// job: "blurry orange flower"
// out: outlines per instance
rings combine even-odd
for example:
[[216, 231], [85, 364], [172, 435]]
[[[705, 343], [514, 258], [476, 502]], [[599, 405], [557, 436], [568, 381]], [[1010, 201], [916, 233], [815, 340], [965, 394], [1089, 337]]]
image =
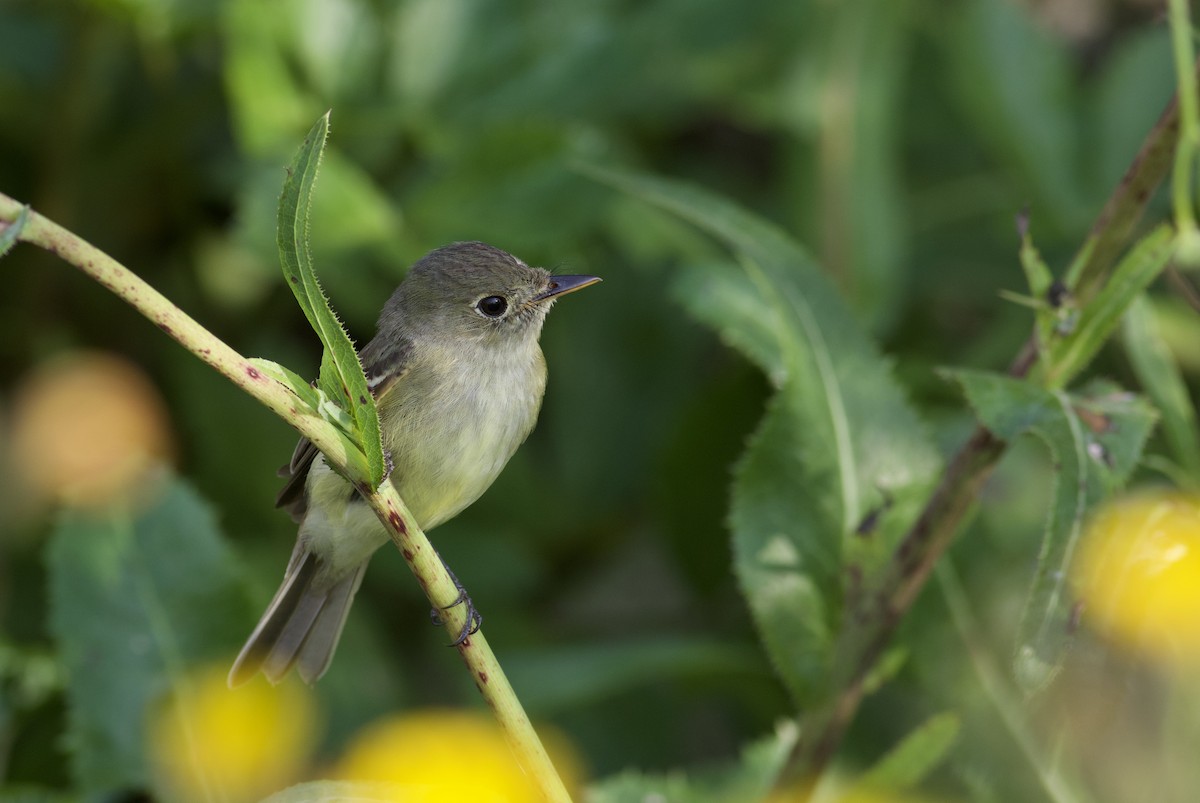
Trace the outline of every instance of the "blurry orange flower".
[[1093, 519], [1082, 545], [1076, 572], [1088, 618], [1098, 630], [1115, 641], [1169, 663], [1200, 664], [1200, 499], [1174, 491], [1159, 491], [1122, 497], [1107, 506]]
[[[335, 771], [334, 776], [350, 780], [392, 783], [400, 791], [396, 799], [414, 803], [539, 803], [543, 799], [533, 782], [518, 765], [499, 726], [487, 714], [465, 711], [432, 709], [386, 719], [364, 728], [353, 740]], [[577, 794], [581, 775], [575, 755], [560, 738], [546, 739], [547, 749], [568, 788]]]
[[316, 722], [315, 707], [308, 689], [296, 683], [285, 683], [273, 688], [262, 679], [231, 690], [226, 683], [228, 664], [210, 666], [187, 679], [177, 694], [154, 712], [148, 730], [150, 755], [164, 786], [173, 792], [172, 799], [191, 800], [254, 801], [294, 781], [307, 763], [315, 741]]
[[22, 381], [16, 393], [12, 418], [11, 460], [14, 471], [40, 499], [95, 507], [124, 498], [136, 489], [149, 468], [169, 458], [173, 452], [167, 416], [159, 394], [140, 369], [124, 359], [101, 353], [81, 353], [54, 359], [40, 366]]

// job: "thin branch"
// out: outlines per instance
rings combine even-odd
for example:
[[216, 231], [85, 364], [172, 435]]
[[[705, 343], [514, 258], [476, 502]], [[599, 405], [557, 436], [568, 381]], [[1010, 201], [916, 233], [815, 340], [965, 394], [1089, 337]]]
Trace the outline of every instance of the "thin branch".
[[[29, 212], [18, 239], [40, 247], [73, 264], [135, 308], [159, 328], [277, 414], [315, 444], [331, 463], [344, 469], [359, 449], [342, 432], [314, 413], [289, 387], [264, 373], [253, 361], [240, 355], [121, 264], [92, 245], [37, 213]], [[457, 647], [481, 694], [495, 713], [522, 766], [533, 777], [547, 801], [571, 803], [569, 795], [482, 633], [478, 631]], [[446, 629], [455, 638], [465, 625], [465, 606], [455, 604], [459, 592], [450, 575], [389, 480], [384, 480], [377, 489], [359, 488], [388, 531], [433, 606], [446, 610]], [[27, 208], [0, 192], [0, 229], [7, 229]]]
[[[570, 796], [494, 654], [480, 630], [456, 645], [460, 655], [470, 671], [477, 688], [497, 718], [522, 765], [534, 780], [546, 801], [570, 803]], [[447, 633], [454, 637], [461, 633], [466, 623], [466, 605], [447, 606], [456, 599], [458, 591], [441, 560], [403, 503], [390, 480], [385, 480], [376, 492], [362, 487], [363, 496], [389, 528], [393, 540], [432, 603], [443, 611]]]
[[1197, 107], [1197, 82], [1195, 73], [1187, 69], [1194, 59], [1192, 43], [1193, 34], [1187, 0], [1168, 0], [1168, 13], [1177, 78], [1179, 84], [1178, 95], [1181, 111], [1179, 145], [1175, 152], [1172, 186], [1172, 199], [1176, 225], [1182, 240], [1189, 242], [1194, 240], [1198, 234], [1194, 210], [1192, 187], [1195, 176], [1194, 166], [1197, 149], [1200, 145], [1200, 111]]
[[1177, 97], [1172, 97], [1161, 116], [1147, 136], [1134, 159], [1099, 214], [1067, 273], [1066, 280], [1079, 304], [1086, 304], [1096, 294], [1131, 237], [1155, 191], [1171, 169], [1179, 135], [1180, 117]]
[[[319, 416], [309, 413], [301, 399], [289, 388], [269, 376], [195, 321], [147, 283], [104, 252], [36, 212], [29, 211], [27, 220], [19, 235], [19, 240], [42, 248], [75, 266], [128, 303], [165, 333], [284, 419], [308, 438], [334, 462], [344, 465], [356, 447], [338, 430]], [[0, 221], [14, 222], [26, 207], [0, 192]]]

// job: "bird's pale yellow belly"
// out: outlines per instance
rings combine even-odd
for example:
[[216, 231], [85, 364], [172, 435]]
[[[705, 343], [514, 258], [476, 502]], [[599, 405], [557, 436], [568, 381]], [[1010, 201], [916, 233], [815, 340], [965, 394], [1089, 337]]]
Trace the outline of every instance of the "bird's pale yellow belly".
[[[392, 481], [419, 525], [426, 531], [458, 514], [486, 491], [534, 426], [545, 384], [545, 368], [538, 352], [536, 361], [514, 372], [515, 366], [489, 365], [438, 377], [436, 395], [430, 395], [424, 387], [401, 380], [379, 406], [385, 446], [393, 460]], [[354, 494], [351, 485], [319, 459], [313, 465], [307, 483], [310, 504], [300, 534], [323, 559], [331, 581], [366, 560], [389, 536], [370, 508]], [[498, 387], [497, 382], [513, 383], [507, 388]], [[514, 395], [512, 387], [528, 389]]]

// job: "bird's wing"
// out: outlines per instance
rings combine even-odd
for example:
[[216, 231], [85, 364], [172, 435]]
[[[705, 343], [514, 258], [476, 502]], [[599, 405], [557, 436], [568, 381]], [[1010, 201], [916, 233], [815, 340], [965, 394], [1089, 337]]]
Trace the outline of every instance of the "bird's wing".
[[[410, 366], [409, 356], [412, 348], [409, 340], [394, 340], [376, 347], [376, 338], [364, 348], [360, 356], [369, 388], [377, 403], [393, 389], [398, 381], [407, 374]], [[277, 498], [275, 506], [288, 512], [292, 519], [298, 523], [303, 519], [307, 509], [307, 500], [305, 489], [308, 473], [319, 451], [309, 439], [301, 437], [294, 451], [291, 460], [279, 470], [278, 475], [287, 479]]]

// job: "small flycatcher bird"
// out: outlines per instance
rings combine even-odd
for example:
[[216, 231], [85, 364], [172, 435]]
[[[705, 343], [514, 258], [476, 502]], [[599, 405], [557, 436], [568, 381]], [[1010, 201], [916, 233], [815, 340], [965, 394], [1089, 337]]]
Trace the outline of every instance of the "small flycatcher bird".
[[[382, 309], [375, 336], [359, 355], [378, 408], [383, 445], [393, 461], [392, 481], [422, 529], [428, 531], [462, 511], [484, 493], [534, 427], [546, 384], [546, 366], [538, 341], [546, 315], [557, 298], [600, 281], [594, 276], [555, 276], [494, 247], [475, 241], [437, 248], [415, 264]], [[272, 683], [280, 682], [294, 665], [305, 682], [312, 684], [327, 670], [369, 558], [390, 537], [372, 510], [306, 438], [301, 440], [282, 474], [288, 478], [276, 502], [299, 523], [299, 534], [282, 584], [236, 660], [228, 678], [231, 686], [244, 683], [260, 669]]]

